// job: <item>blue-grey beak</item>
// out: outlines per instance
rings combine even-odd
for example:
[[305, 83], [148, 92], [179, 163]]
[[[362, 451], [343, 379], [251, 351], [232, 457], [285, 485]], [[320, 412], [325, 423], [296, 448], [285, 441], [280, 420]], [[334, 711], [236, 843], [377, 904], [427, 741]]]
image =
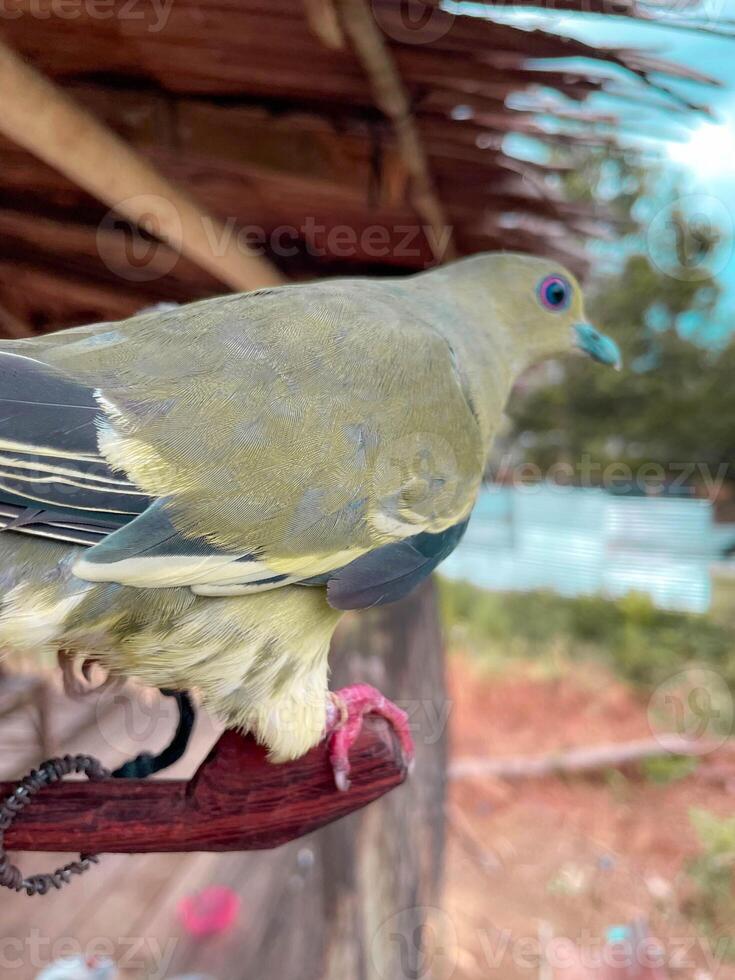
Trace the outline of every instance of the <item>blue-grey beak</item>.
[[574, 324], [573, 330], [575, 347], [595, 360], [606, 365], [613, 366], [616, 370], [620, 370], [622, 366], [622, 357], [618, 345], [609, 337], [601, 333], [591, 325], [587, 323]]

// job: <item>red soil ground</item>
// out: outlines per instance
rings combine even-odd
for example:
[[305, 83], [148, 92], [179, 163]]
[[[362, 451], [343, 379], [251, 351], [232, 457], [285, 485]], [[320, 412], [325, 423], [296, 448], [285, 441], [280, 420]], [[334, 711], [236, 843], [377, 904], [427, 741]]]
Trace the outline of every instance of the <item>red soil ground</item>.
[[[686, 865], [701, 849], [688, 815], [693, 805], [725, 817], [735, 812], [735, 767], [732, 756], [722, 750], [702, 758], [693, 774], [661, 786], [637, 771], [513, 782], [489, 778], [453, 779], [450, 788], [450, 840], [444, 911], [438, 914], [439, 926], [434, 972], [440, 978], [564, 977], [564, 944], [550, 946], [547, 959], [538, 950], [553, 937], [571, 940], [587, 951], [600, 950], [608, 927], [643, 919], [663, 944], [668, 970], [659, 976], [728, 979], [735, 976], [735, 938], [718, 943], [694, 925], [686, 909], [694, 888]], [[651, 737], [646, 702], [621, 683], [594, 667], [545, 678], [521, 667], [506, 675], [485, 673], [468, 658], [457, 654], [450, 661], [452, 757], [535, 755], [568, 748]]]

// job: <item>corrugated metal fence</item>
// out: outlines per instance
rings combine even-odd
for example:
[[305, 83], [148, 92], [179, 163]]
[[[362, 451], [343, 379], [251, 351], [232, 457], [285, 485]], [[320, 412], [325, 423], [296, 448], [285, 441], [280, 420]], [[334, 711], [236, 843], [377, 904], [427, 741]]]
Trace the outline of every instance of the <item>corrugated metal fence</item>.
[[483, 491], [462, 544], [441, 568], [446, 575], [497, 590], [526, 590], [549, 588], [566, 595], [598, 593], [615, 597], [633, 590], [648, 593], [658, 606], [703, 613], [711, 601], [711, 563], [718, 558], [726, 541], [735, 539], [735, 528], [714, 525], [712, 504], [705, 500], [659, 497], [619, 496], [604, 491], [542, 484], [528, 487], [489, 487]]

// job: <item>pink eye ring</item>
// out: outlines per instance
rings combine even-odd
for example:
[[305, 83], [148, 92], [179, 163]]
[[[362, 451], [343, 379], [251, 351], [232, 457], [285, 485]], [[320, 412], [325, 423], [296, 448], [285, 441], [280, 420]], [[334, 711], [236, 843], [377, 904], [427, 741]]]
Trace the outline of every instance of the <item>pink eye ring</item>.
[[559, 312], [568, 308], [571, 302], [572, 290], [570, 283], [562, 275], [551, 275], [542, 280], [538, 288], [538, 295], [541, 303], [548, 311]]

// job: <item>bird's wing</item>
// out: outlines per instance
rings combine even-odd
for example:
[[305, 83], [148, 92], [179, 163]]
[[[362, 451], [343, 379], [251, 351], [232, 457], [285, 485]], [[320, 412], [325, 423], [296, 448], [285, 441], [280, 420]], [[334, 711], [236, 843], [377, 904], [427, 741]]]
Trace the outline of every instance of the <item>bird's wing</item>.
[[458, 545], [465, 532], [468, 521], [464, 521], [436, 534], [424, 532], [406, 540], [374, 549], [344, 567], [326, 576], [327, 593], [329, 604], [338, 609], [358, 609], [391, 603], [405, 597], [439, 565]]
[[317, 286], [297, 286], [218, 299], [126, 321], [73, 330], [59, 338], [17, 343], [12, 349], [28, 352], [95, 392], [108, 424], [100, 431], [100, 448], [107, 461], [155, 504], [86, 554], [76, 568], [81, 577], [149, 587], [189, 585], [201, 592], [219, 594], [300, 580], [337, 570], [375, 549], [426, 533], [439, 534], [468, 517], [481, 477], [485, 449], [451, 350], [437, 332], [415, 321], [410, 301], [398, 288], [360, 280]]
[[0, 351], [0, 528], [86, 545], [94, 545], [147, 507], [151, 500], [121, 473], [113, 471], [97, 448], [97, 423], [102, 414], [91, 389], [30, 358]]

